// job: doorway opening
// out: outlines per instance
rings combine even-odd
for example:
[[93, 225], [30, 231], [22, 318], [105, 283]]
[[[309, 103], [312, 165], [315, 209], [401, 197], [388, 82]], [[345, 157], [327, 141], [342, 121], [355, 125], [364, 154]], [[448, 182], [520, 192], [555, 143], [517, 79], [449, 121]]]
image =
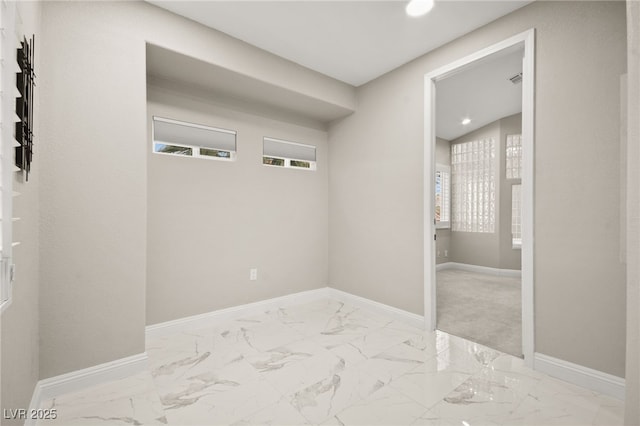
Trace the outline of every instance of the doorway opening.
[[[531, 29], [431, 72], [425, 75], [425, 248], [425, 325], [427, 329], [460, 330], [461, 335], [481, 343], [489, 336], [489, 346], [516, 355], [523, 355], [527, 364], [533, 366], [533, 151], [534, 33]], [[491, 331], [492, 318], [483, 318], [473, 321], [474, 312], [462, 312], [485, 302], [484, 310], [492, 311], [492, 289], [512, 289], [500, 295], [512, 301], [501, 304], [507, 308], [499, 319], [504, 325]], [[468, 305], [460, 304], [447, 312], [444, 303], [456, 297], [456, 293], [465, 296]], [[486, 336], [464, 336], [465, 332], [474, 330], [478, 334], [480, 329]], [[467, 313], [466, 321], [456, 321]]]

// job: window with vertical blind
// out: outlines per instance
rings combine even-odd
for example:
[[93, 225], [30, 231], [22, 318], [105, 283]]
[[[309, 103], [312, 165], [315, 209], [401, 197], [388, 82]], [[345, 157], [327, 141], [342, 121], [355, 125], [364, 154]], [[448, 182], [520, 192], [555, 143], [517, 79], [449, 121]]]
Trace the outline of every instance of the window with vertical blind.
[[521, 184], [513, 184], [512, 187], [512, 224], [511, 222], [512, 244], [513, 248], [521, 248], [522, 244], [522, 211]]
[[450, 228], [451, 218], [451, 186], [450, 167], [442, 164], [436, 164], [435, 187], [435, 221], [437, 229], [441, 229]]
[[522, 138], [520, 134], [507, 135], [506, 144], [505, 160], [506, 162], [506, 179], [521, 179], [522, 161]]
[[452, 216], [452, 230], [462, 232], [495, 233], [496, 211], [496, 164], [495, 138], [487, 138], [478, 140], [455, 144], [451, 145], [451, 154], [452, 164], [451, 168]]

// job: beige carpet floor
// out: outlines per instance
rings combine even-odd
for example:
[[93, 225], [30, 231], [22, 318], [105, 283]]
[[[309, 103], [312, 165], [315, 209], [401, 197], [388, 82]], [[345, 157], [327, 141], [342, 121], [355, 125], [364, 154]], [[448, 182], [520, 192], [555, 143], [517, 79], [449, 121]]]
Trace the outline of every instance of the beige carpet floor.
[[451, 269], [436, 272], [437, 290], [437, 325], [438, 329], [518, 357], [522, 357], [521, 294], [521, 282], [520, 278], [502, 276]]

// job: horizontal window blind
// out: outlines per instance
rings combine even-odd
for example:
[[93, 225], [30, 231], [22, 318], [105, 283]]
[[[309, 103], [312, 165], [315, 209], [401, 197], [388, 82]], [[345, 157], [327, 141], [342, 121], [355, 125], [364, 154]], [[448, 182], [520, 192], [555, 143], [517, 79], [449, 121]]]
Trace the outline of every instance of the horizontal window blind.
[[153, 122], [153, 138], [155, 142], [171, 145], [185, 145], [209, 148], [219, 150], [232, 151], [236, 151], [236, 132], [229, 130], [210, 127], [201, 125], [154, 117]]
[[292, 159], [316, 162], [316, 146], [308, 145], [265, 137], [263, 140], [263, 156]]

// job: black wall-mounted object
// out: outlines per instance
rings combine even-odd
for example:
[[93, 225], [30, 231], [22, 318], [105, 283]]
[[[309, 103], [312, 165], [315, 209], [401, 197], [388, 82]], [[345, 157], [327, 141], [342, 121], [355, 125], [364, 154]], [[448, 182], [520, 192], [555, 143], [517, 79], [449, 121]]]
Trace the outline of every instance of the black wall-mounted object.
[[35, 75], [33, 66], [34, 62], [34, 52], [35, 36], [32, 36], [31, 40], [23, 39], [20, 48], [17, 49], [17, 62], [21, 71], [17, 74], [16, 82], [20, 97], [16, 97], [16, 113], [20, 121], [16, 122], [15, 129], [15, 138], [20, 146], [16, 147], [15, 156], [15, 165], [25, 172], [27, 182], [33, 155], [33, 90], [35, 83]]

